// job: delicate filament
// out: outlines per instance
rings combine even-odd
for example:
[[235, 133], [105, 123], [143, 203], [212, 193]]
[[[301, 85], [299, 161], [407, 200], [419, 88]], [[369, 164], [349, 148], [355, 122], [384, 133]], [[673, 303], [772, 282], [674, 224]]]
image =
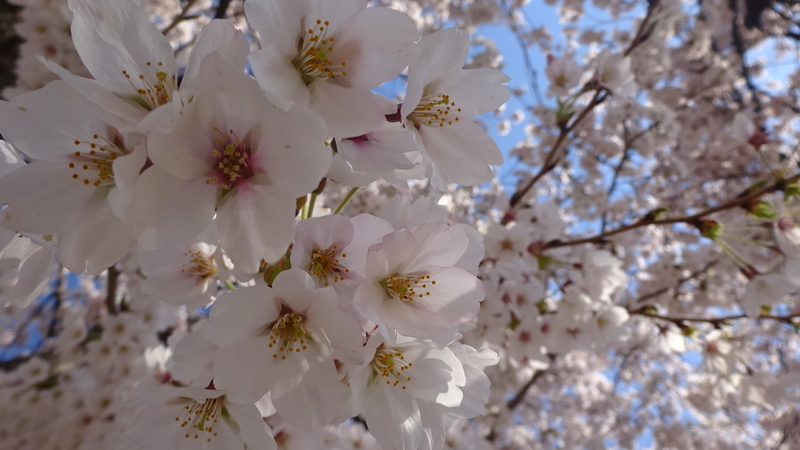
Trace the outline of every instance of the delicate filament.
[[386, 348], [382, 346], [377, 350], [373, 359], [370, 364], [373, 370], [373, 377], [383, 377], [386, 384], [392, 386], [399, 386], [403, 389], [406, 389], [405, 383], [412, 380], [412, 377], [404, 375], [403, 371], [408, 370], [413, 364], [410, 362], [405, 362], [403, 354], [395, 349]]
[[379, 282], [383, 288], [388, 298], [395, 298], [406, 301], [414, 301], [415, 298], [421, 298], [432, 294], [428, 291], [418, 290], [416, 289], [428, 289], [428, 283], [435, 286], [436, 282], [428, 275], [417, 275], [403, 276], [394, 274]]
[[344, 61], [338, 64], [334, 64], [328, 57], [329, 53], [333, 51], [334, 37], [326, 37], [330, 30], [328, 21], [317, 20], [312, 28], [306, 29], [306, 34], [300, 41], [298, 56], [293, 60], [293, 64], [301, 73], [302, 78], [307, 86], [317, 78], [330, 78], [336, 76], [346, 76], [347, 72], [344, 69], [346, 65]]
[[80, 181], [86, 185], [92, 185], [96, 187], [105, 186], [111, 186], [115, 185], [113, 167], [113, 162], [120, 157], [127, 155], [120, 142], [113, 142], [96, 134], [88, 141], [75, 140], [74, 144], [83, 149], [74, 152], [74, 156], [68, 164], [68, 168], [81, 171], [72, 174], [72, 178]]
[[202, 279], [208, 279], [217, 273], [217, 267], [211, 255], [207, 255], [200, 251], [196, 250], [192, 250], [185, 253], [185, 255], [189, 257], [189, 263], [193, 265], [187, 269], [185, 263], [180, 271], [183, 273], [187, 273], [193, 276], [196, 276]]
[[311, 340], [311, 336], [304, 330], [303, 325], [305, 317], [292, 313], [286, 313], [276, 322], [272, 326], [269, 332], [270, 341], [269, 345], [275, 352], [272, 356], [274, 360], [279, 358], [283, 360], [287, 359], [287, 355], [300, 352], [307, 349], [307, 344]]
[[[143, 74], [133, 76], [127, 71], [123, 69], [122, 74], [128, 81], [139, 96], [134, 99], [147, 109], [152, 110], [159, 106], [171, 102], [173, 92], [177, 89], [177, 83], [175, 78], [163, 70], [159, 70], [155, 75], [155, 81], [149, 79]], [[163, 63], [159, 62], [155, 65], [160, 69], [163, 67]], [[152, 62], [147, 62], [145, 66], [152, 67]]]
[[224, 414], [224, 397], [206, 399], [202, 404], [190, 398], [191, 403], [184, 407], [184, 417], [175, 416], [175, 421], [180, 423], [181, 428], [189, 427], [184, 435], [185, 439], [199, 439], [201, 435], [205, 437], [208, 443], [219, 434], [214, 430], [214, 426], [219, 422], [219, 417]]
[[348, 254], [344, 253], [339, 254], [337, 246], [335, 245], [327, 249], [323, 250], [319, 248], [315, 248], [312, 252], [311, 257], [310, 268], [310, 272], [324, 281], [324, 286], [329, 286], [329, 280], [332, 280], [334, 283], [345, 279], [344, 274], [349, 272], [349, 269], [343, 268], [340, 264], [340, 258], [346, 258]]
[[450, 100], [449, 95], [441, 94], [436, 94], [423, 97], [412, 113], [407, 117], [412, 121], [419, 125], [425, 125], [442, 127], [446, 125], [452, 125], [462, 119], [458, 116], [462, 109], [457, 107], [455, 102]]
[[227, 133], [223, 133], [215, 127], [213, 130], [220, 134], [220, 138], [215, 141], [216, 148], [212, 149], [211, 153], [214, 159], [214, 165], [212, 170], [212, 174], [206, 181], [207, 184], [214, 184], [218, 185], [225, 190], [230, 190], [243, 180], [252, 177], [254, 173], [251, 162], [251, 152], [248, 144], [237, 136], [232, 129]]

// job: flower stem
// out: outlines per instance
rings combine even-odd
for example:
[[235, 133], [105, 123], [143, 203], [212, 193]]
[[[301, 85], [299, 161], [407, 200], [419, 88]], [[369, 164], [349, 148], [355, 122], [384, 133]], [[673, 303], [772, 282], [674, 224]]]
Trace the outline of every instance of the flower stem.
[[310, 197], [310, 199], [306, 213], [305, 219], [312, 217], [315, 205], [316, 199], [317, 201], [318, 194], [314, 193], [312, 193]]
[[333, 214], [339, 214], [344, 208], [347, 204], [352, 198], [355, 194], [359, 188], [360, 187], [355, 187], [350, 189], [348, 193], [336, 209]]

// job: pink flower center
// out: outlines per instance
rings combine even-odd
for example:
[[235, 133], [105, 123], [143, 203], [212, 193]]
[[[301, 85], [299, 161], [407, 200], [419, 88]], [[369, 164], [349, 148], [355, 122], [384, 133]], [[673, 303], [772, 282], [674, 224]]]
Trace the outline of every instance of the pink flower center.
[[231, 130], [227, 133], [220, 132], [215, 127], [215, 131], [219, 132], [221, 136], [215, 143], [216, 147], [211, 151], [214, 162], [212, 170], [212, 175], [205, 181], [209, 184], [213, 184], [220, 185], [221, 189], [228, 190], [233, 189], [241, 182], [251, 177], [255, 174], [252, 166], [251, 153], [248, 143], [241, 139]]

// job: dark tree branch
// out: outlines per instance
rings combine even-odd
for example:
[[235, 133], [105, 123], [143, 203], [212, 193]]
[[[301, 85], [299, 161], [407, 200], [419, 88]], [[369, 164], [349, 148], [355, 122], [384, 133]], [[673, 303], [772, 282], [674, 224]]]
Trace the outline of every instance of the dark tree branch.
[[215, 10], [214, 19], [224, 19], [227, 15], [227, 11], [231, 3], [231, 0], [219, 0], [219, 1]]

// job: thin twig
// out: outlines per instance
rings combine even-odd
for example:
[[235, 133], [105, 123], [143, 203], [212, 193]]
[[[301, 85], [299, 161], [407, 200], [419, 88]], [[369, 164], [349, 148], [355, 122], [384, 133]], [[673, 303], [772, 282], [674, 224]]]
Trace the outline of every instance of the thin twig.
[[722, 204], [705, 210], [692, 215], [662, 219], [650, 220], [643, 218], [635, 222], [591, 237], [567, 241], [556, 240], [547, 243], [545, 248], [554, 248], [578, 245], [586, 243], [598, 243], [603, 241], [607, 238], [630, 230], [649, 225], [660, 225], [682, 223], [693, 224], [699, 219], [711, 214], [721, 211], [737, 207], [759, 198], [764, 195], [776, 192], [785, 188], [787, 184], [800, 180], [800, 174], [796, 174], [790, 178], [779, 180], [771, 185], [744, 196], [740, 196]]
[[162, 34], [167, 35], [171, 31], [181, 22], [186, 19], [189, 11], [194, 5], [199, 0], [188, 0], [178, 15], [174, 17], [171, 23], [163, 30], [162, 29]]
[[108, 313], [114, 315], [118, 313], [116, 302], [118, 283], [120, 272], [115, 265], [113, 265], [107, 269], [107, 287], [106, 285], [107, 292], [105, 302]]

